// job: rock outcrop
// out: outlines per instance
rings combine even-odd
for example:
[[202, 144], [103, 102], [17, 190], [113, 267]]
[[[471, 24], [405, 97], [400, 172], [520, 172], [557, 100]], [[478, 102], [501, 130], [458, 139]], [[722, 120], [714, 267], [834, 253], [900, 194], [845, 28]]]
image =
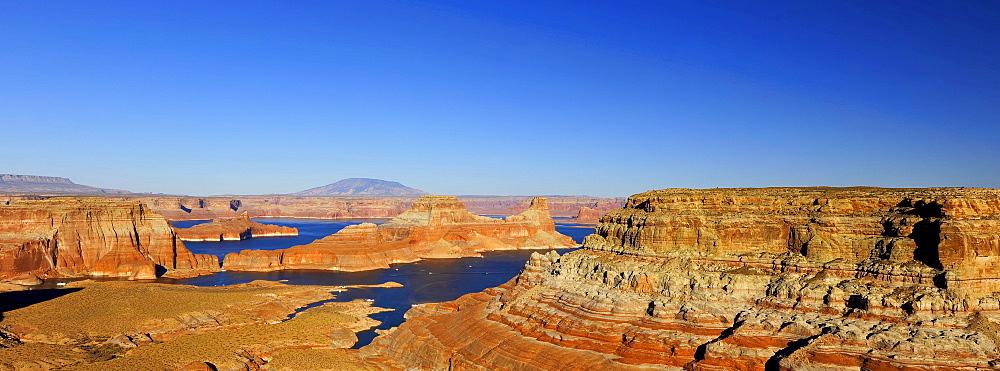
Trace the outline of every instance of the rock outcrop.
[[600, 221], [602, 216], [613, 210], [620, 208], [625, 203], [620, 203], [604, 201], [605, 202], [599, 202], [593, 208], [585, 206], [581, 207], [579, 212], [577, 212], [576, 216], [571, 219], [566, 220], [566, 222], [584, 224], [596, 224]]
[[[465, 203], [469, 211], [478, 215], [513, 215], [522, 212], [528, 208], [531, 202], [532, 197], [512, 196], [460, 196], [459, 198]], [[604, 198], [581, 196], [547, 196], [551, 216], [570, 217], [577, 216], [583, 207], [595, 209], [605, 212], [622, 207], [625, 203], [626, 198]]]
[[613, 200], [601, 200], [592, 207], [585, 206], [581, 207], [576, 216], [565, 221], [572, 223], [589, 224], [596, 224], [602, 216], [611, 211], [619, 208], [623, 206], [625, 202], [616, 202]]
[[246, 212], [251, 218], [264, 217], [287, 217], [337, 219], [358, 218], [391, 218], [405, 211], [416, 197], [350, 197], [264, 196], [214, 197], [165, 197], [130, 197], [121, 199], [141, 201], [153, 210], [170, 220], [200, 220], [222, 218], [235, 218]]
[[0, 205], [0, 280], [33, 276], [40, 278], [94, 276], [145, 279], [156, 278], [161, 272], [176, 276], [202, 274], [219, 270], [218, 257], [193, 254], [178, 240], [166, 220], [137, 201], [117, 201], [99, 198], [52, 198], [44, 200], [16, 200], [7, 205]]
[[607, 213], [582, 248], [564, 255], [536, 253], [520, 275], [506, 284], [447, 303], [422, 305], [408, 312], [406, 323], [361, 350], [367, 359], [393, 368], [448, 369], [565, 369], [814, 370], [849, 369], [884, 370], [980, 370], [1000, 368], [1000, 204], [1000, 189], [767, 188], [763, 189], [660, 190], [631, 196], [624, 208]]
[[235, 218], [218, 218], [208, 223], [200, 224], [187, 228], [175, 228], [177, 237], [183, 241], [209, 241], [240, 240], [257, 237], [290, 236], [298, 236], [298, 228], [259, 223], [251, 220], [247, 212], [243, 214]]
[[530, 208], [522, 213], [501, 219], [473, 215], [467, 211], [461, 201], [452, 196], [422, 196], [412, 204], [410, 209], [382, 225], [367, 223], [349, 226], [338, 232], [309, 244], [274, 251], [250, 250], [228, 254], [224, 260], [224, 267], [229, 270], [244, 270], [265, 271], [285, 269], [313, 269], [355, 271], [388, 268], [389, 264], [412, 262], [427, 258], [444, 258], [478, 256], [481, 251], [520, 249], [564, 248], [576, 245], [572, 239], [555, 231], [545, 198], [535, 198]]
[[[266, 217], [287, 217], [341, 219], [354, 218], [392, 218], [407, 210], [416, 197], [406, 196], [393, 197], [389, 196], [376, 197], [348, 196], [257, 196], [211, 197], [144, 196], [117, 198], [123, 200], [139, 200], [154, 211], [170, 220], [198, 220], [236, 217], [246, 212], [251, 218]], [[532, 197], [512, 196], [483, 197], [479, 196], [463, 196], [458, 198], [463, 202], [471, 213], [479, 215], [513, 215], [528, 210]], [[583, 206], [605, 211], [621, 207], [625, 198], [563, 197], [548, 197], [550, 212], [552, 216], [576, 216]], [[5, 199], [18, 198], [9, 196]]]

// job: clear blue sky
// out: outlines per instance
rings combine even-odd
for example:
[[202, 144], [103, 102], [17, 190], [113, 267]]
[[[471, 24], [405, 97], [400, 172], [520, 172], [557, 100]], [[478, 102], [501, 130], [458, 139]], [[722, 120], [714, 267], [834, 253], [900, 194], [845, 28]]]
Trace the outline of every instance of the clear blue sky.
[[1000, 187], [1000, 2], [992, 1], [606, 1], [121, 1], [6, 1], [0, 2], [0, 173], [63, 176], [82, 184], [136, 191], [203, 195], [295, 192], [349, 177], [385, 178], [437, 194], [578, 194], [624, 196], [651, 189], [689, 187], [849, 185]]

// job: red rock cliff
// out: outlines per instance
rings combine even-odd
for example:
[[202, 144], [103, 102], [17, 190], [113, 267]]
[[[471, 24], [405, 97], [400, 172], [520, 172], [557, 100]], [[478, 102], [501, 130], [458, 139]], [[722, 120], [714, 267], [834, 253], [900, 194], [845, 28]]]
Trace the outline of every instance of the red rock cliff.
[[208, 223], [200, 224], [187, 228], [175, 228], [177, 236], [181, 241], [208, 241], [239, 240], [256, 237], [281, 236], [298, 236], [297, 228], [265, 224], [252, 221], [247, 213], [235, 218], [218, 218]]
[[637, 369], [750, 370], [849, 369], [890, 370], [982, 370], [1000, 368], [1000, 268], [1000, 190], [976, 189], [774, 188], [764, 189], [661, 190], [631, 196], [625, 208], [607, 214], [581, 249], [564, 255], [536, 253], [520, 275], [504, 285], [449, 302], [412, 309], [401, 327], [361, 350], [367, 358], [393, 368], [508, 369]]
[[347, 227], [337, 233], [306, 245], [271, 251], [249, 250], [227, 255], [224, 260], [225, 269], [233, 270], [317, 269], [355, 271], [388, 268], [389, 264], [411, 262], [426, 258], [440, 258], [478, 256], [481, 251], [516, 249], [562, 248], [576, 245], [572, 239], [556, 232], [544, 197], [536, 198], [529, 209], [520, 214], [501, 219], [478, 216], [469, 213], [458, 199], [452, 196], [422, 196], [412, 204], [410, 209], [382, 225], [367, 223]]
[[[508, 196], [464, 196], [460, 198], [472, 213], [479, 215], [512, 215], [522, 212], [528, 208], [531, 202], [532, 197]], [[564, 196], [548, 197], [548, 202], [551, 215], [564, 217], [577, 216], [582, 208], [587, 207], [605, 212], [622, 207], [626, 198], [607, 198]]]
[[403, 212], [415, 198], [411, 197], [320, 197], [298, 196], [241, 196], [237, 197], [126, 197], [121, 199], [139, 200], [158, 213], [170, 220], [193, 220], [238, 217], [245, 212], [251, 217], [290, 217], [339, 219], [346, 218], [391, 218]]
[[169, 274], [196, 274], [218, 270], [218, 258], [210, 255], [193, 255], [177, 238], [165, 219], [136, 201], [116, 201], [99, 198], [54, 198], [43, 200], [16, 200], [0, 207], [0, 280], [21, 275], [34, 275], [42, 278], [55, 277], [99, 276], [136, 278], [141, 279], [156, 278], [158, 266], [167, 270]]
[[[338, 219], [355, 218], [392, 218], [407, 210], [416, 197], [336, 196], [252, 196], [220, 197], [128, 196], [116, 196], [111, 198], [122, 200], [139, 200], [169, 220], [193, 220], [237, 217], [245, 212], [251, 217], [293, 217]], [[528, 210], [532, 197], [512, 196], [485, 197], [481, 196], [464, 196], [459, 198], [472, 213], [479, 215], [512, 215]], [[549, 201], [550, 213], [555, 216], [575, 216], [583, 206], [604, 212], [621, 207], [624, 203], [624, 198], [605, 199], [590, 197], [551, 197]]]

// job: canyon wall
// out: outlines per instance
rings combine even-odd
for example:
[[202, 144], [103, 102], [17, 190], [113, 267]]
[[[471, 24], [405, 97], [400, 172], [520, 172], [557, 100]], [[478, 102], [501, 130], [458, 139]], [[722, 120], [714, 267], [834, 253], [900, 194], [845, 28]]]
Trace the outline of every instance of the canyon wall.
[[195, 275], [219, 270], [218, 259], [214, 256], [193, 254], [178, 240], [166, 220], [137, 201], [118, 201], [101, 198], [68, 197], [39, 200], [9, 200], [0, 206], [0, 280], [33, 278], [95, 276], [149, 279], [163, 273], [170, 275]]
[[1000, 368], [1000, 266], [1000, 189], [767, 188], [763, 189], [660, 190], [630, 196], [624, 208], [607, 213], [581, 249], [565, 254], [534, 254], [521, 274], [506, 284], [445, 303], [423, 305], [408, 311], [406, 323], [361, 350], [366, 359], [394, 368], [449, 369], [561, 369], [818, 370], [841, 369], [898, 370], [983, 370]]
[[452, 196], [422, 196], [412, 204], [410, 209], [382, 225], [366, 223], [346, 227], [337, 233], [304, 245], [274, 251], [250, 250], [228, 254], [224, 260], [224, 267], [229, 270], [267, 271], [285, 269], [313, 269], [355, 271], [388, 268], [389, 264], [412, 262], [427, 258], [444, 258], [478, 256], [481, 251], [521, 249], [562, 248], [576, 245], [571, 238], [556, 232], [545, 198], [535, 198], [528, 209], [519, 214], [500, 219], [479, 216], [469, 213], [461, 201]]
[[248, 214], [251, 218], [262, 217], [289, 217], [339, 219], [354, 218], [391, 218], [405, 211], [415, 198], [411, 197], [321, 197], [295, 196], [245, 196], [223, 197], [151, 197], [125, 198], [141, 201], [155, 211], [170, 220], [199, 220], [237, 217], [244, 213]]
[[187, 228], [175, 228], [177, 237], [183, 241], [210, 241], [239, 240], [256, 237], [289, 236], [298, 236], [298, 228], [259, 223], [251, 220], [247, 212], [239, 216], [234, 218], [218, 218], [208, 223], [200, 224]]
[[[513, 215], [527, 210], [533, 197], [507, 196], [459, 196], [460, 200], [465, 204], [470, 212], [479, 215]], [[547, 197], [551, 216], [561, 217], [577, 217], [582, 207], [587, 207], [600, 210], [605, 212], [622, 207], [625, 202], [625, 198], [602, 198], [579, 196], [553, 196]]]
[[[252, 218], [263, 217], [295, 217], [341, 219], [352, 218], [392, 218], [407, 210], [416, 197], [336, 196], [255, 196], [207, 197], [142, 196], [138, 197], [120, 197], [116, 199], [141, 201], [153, 210], [170, 220], [200, 220], [237, 217], [245, 212]], [[473, 214], [482, 215], [514, 215], [527, 210], [533, 197], [511, 196], [459, 196]], [[605, 211], [620, 207], [624, 204], [625, 198], [563, 197], [549, 197], [550, 214], [554, 216], [576, 216], [583, 206]]]
[[622, 207], [625, 203], [625, 199], [605, 199], [597, 202], [592, 206], [584, 206], [580, 208], [575, 217], [571, 218], [566, 222], [586, 224], [596, 224], [602, 216], [611, 211]]

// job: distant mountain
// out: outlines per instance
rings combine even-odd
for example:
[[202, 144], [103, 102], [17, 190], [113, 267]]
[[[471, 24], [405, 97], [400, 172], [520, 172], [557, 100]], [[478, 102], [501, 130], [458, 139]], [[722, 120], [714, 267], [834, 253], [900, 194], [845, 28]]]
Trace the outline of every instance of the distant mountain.
[[295, 195], [324, 196], [358, 195], [371, 196], [407, 196], [426, 195], [427, 193], [421, 190], [405, 186], [398, 182], [375, 179], [361, 178], [347, 178], [331, 184], [306, 190], [291, 194]]
[[44, 194], [127, 194], [131, 192], [122, 190], [100, 188], [77, 184], [66, 178], [56, 177], [25, 175], [0, 174], [0, 193], [21, 193]]

